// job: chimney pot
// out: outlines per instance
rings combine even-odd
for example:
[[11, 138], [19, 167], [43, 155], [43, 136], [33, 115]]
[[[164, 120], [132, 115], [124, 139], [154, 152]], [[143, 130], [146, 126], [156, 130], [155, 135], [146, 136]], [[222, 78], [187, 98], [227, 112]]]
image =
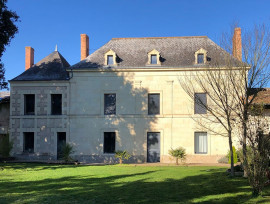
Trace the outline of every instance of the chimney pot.
[[233, 42], [233, 56], [239, 60], [242, 61], [242, 48], [241, 33], [241, 28], [236, 28], [234, 29]]
[[34, 64], [34, 49], [31, 47], [25, 47], [25, 70], [26, 70], [33, 66]]
[[89, 38], [87, 34], [81, 34], [81, 60], [84, 60], [89, 54]]

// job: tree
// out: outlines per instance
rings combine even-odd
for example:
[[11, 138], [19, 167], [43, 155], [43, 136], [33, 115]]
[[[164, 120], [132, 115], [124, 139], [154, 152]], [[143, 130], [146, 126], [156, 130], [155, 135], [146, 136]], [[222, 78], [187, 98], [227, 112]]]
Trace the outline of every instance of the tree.
[[[229, 78], [233, 89], [231, 90], [234, 94], [238, 104], [234, 111], [237, 116], [237, 121], [240, 123], [236, 126], [241, 129], [240, 134], [240, 141], [242, 145], [243, 157], [243, 164], [245, 172], [253, 189], [254, 195], [259, 195], [262, 191], [262, 180], [258, 178], [263, 174], [256, 175], [257, 173], [256, 169], [260, 168], [266, 170], [262, 162], [257, 162], [258, 158], [256, 155], [261, 154], [263, 150], [260, 150], [261, 142], [251, 142], [254, 141], [261, 140], [262, 124], [266, 123], [266, 118], [259, 115], [255, 117], [251, 116], [252, 111], [251, 111], [257, 98], [259, 92], [269, 83], [270, 75], [269, 64], [270, 66], [270, 33], [268, 28], [264, 25], [255, 25], [253, 29], [245, 31], [243, 37], [242, 43], [243, 51], [243, 62], [238, 62], [237, 66], [239, 69], [239, 74], [237, 77], [230, 74]], [[254, 155], [250, 157], [247, 153], [247, 149], [248, 145], [253, 151]], [[227, 46], [229, 37], [225, 35], [224, 41]], [[250, 168], [250, 163], [257, 165], [257, 168]], [[252, 184], [251, 180], [256, 180], [257, 185]], [[255, 151], [258, 147], [259, 149]]]
[[[269, 67], [270, 59], [270, 35], [268, 29], [263, 25], [255, 25], [252, 30], [244, 32], [243, 38], [241, 38], [241, 29], [234, 27], [231, 33], [225, 33], [222, 38], [221, 45], [228, 53], [232, 53], [233, 57], [225, 53], [222, 59], [216, 61], [204, 71], [198, 71], [192, 76], [186, 76], [184, 80], [179, 82], [191, 99], [207, 110], [207, 114], [194, 118], [202, 127], [218, 134], [225, 132], [223, 135], [228, 137], [231, 156], [231, 173], [234, 174], [233, 167], [232, 133], [239, 128], [241, 129], [240, 140], [243, 152], [243, 165], [249, 178], [255, 173], [248, 170], [248, 158], [247, 154], [248, 134], [250, 122], [249, 112], [257, 96], [258, 90], [260, 90], [269, 83], [270, 75]], [[206, 93], [210, 102], [206, 104], [201, 99], [196, 99], [195, 94], [197, 91]], [[214, 125], [220, 123], [221, 129], [217, 131]]]
[[14, 24], [19, 20], [19, 16], [14, 11], [8, 10], [6, 3], [7, 3], [7, 0], [0, 0], [0, 90], [3, 89], [7, 88], [7, 83], [5, 79], [5, 69], [1, 59], [7, 45], [9, 45], [12, 38], [14, 38], [15, 35], [18, 31], [18, 27]]
[[118, 158], [119, 160], [119, 164], [122, 164], [123, 162], [123, 160], [127, 160], [132, 156], [125, 150], [123, 151], [119, 150], [115, 152], [115, 158]]
[[[264, 109], [264, 104], [253, 104], [249, 111], [249, 114], [247, 124], [247, 133], [246, 137], [247, 141], [246, 160], [245, 169], [248, 175], [249, 182], [252, 187], [253, 191], [253, 195], [257, 196], [257, 195], [261, 194], [266, 181], [266, 173], [269, 169], [270, 151], [270, 142], [269, 119], [265, 118]], [[244, 158], [241, 159], [244, 160]]]
[[176, 159], [176, 165], [179, 165], [179, 159], [180, 159], [182, 163], [186, 158], [186, 150], [182, 147], [177, 147], [179, 148], [169, 150], [169, 155], [170, 155]]
[[[214, 134], [223, 136], [228, 138], [229, 145], [230, 151], [231, 171], [231, 175], [234, 176], [234, 164], [233, 151], [232, 136], [233, 128], [235, 121], [235, 115], [233, 110], [236, 106], [237, 101], [234, 96], [233, 92], [231, 92], [231, 84], [228, 79], [228, 75], [235, 75], [235, 70], [230, 68], [224, 68], [224, 65], [217, 61], [212, 66], [207, 69], [203, 71], [199, 70], [192, 75], [186, 74], [184, 79], [179, 79], [180, 84], [192, 101], [206, 111], [207, 114], [201, 114], [197, 116], [192, 117], [195, 122], [200, 126], [205, 129]], [[199, 92], [207, 94], [207, 103], [195, 94]], [[230, 60], [231, 56], [224, 54], [226, 64]]]

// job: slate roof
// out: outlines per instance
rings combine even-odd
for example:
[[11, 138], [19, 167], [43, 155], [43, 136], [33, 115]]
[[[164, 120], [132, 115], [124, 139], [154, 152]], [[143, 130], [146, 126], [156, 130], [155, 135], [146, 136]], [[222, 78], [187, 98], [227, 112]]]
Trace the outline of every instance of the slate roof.
[[[125, 68], [148, 67], [152, 65], [147, 65], [148, 57], [148, 53], [154, 49], [160, 52], [161, 56], [161, 67], [190, 67], [199, 66], [197, 67], [213, 65], [216, 59], [221, 66], [221, 64], [225, 65], [225, 55], [236, 59], [231, 56], [225, 51], [206, 36], [198, 36], [196, 37], [167, 37], [133, 38], [113, 38], [107, 43], [90, 55], [84, 60], [70, 67], [70, 68], [75, 69], [102, 68], [108, 66], [104, 66], [104, 54], [111, 49], [116, 53], [118, 63], [117, 67], [121, 68]], [[195, 65], [195, 52], [201, 48], [205, 49], [208, 53], [207, 52], [208, 61], [207, 65]], [[157, 64], [153, 66], [158, 67]]]
[[40, 61], [24, 72], [10, 81], [40, 81], [61, 80], [68, 80], [68, 73], [65, 69], [71, 65], [66, 61], [66, 59], [57, 51], [55, 51], [51, 53], [51, 54], [44, 58]]

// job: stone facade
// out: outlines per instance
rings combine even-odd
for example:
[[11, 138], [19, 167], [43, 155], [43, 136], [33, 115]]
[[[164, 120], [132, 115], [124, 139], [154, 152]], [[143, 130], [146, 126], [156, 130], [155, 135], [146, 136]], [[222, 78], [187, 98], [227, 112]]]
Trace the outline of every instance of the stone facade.
[[[11, 82], [11, 138], [14, 143], [13, 151], [16, 157], [23, 159], [56, 159], [57, 151], [57, 132], [66, 132], [67, 142], [73, 145], [75, 150], [74, 157], [80, 161], [89, 162], [115, 162], [114, 154], [103, 154], [104, 132], [116, 132], [116, 150], [126, 150], [132, 154], [131, 162], [146, 162], [147, 154], [147, 132], [160, 132], [160, 154], [162, 163], [174, 162], [167, 152], [172, 148], [185, 147], [188, 155], [187, 162], [205, 163], [215, 162], [228, 151], [228, 139], [217, 135], [207, 134], [208, 149], [206, 154], [194, 154], [194, 132], [203, 131], [190, 116], [194, 116], [194, 104], [178, 83], [187, 71], [176, 69], [168, 73], [166, 70], [157, 72], [146, 70], [138, 72], [134, 70], [126, 71], [107, 71], [103, 72], [97, 71], [91, 71], [87, 72], [79, 71], [74, 72], [72, 78], [67, 82]], [[51, 107], [50, 94], [61, 93], [63, 97], [62, 105], [64, 113], [58, 117], [50, 114]], [[160, 93], [160, 115], [148, 115], [148, 93]], [[105, 93], [116, 93], [116, 115], [104, 115], [104, 97]], [[35, 132], [34, 154], [23, 154], [23, 132]], [[35, 108], [35, 115], [24, 115], [24, 94], [35, 94], [36, 101]]]
[[[13, 151], [14, 156], [23, 159], [56, 159], [57, 146], [56, 145], [56, 138], [57, 132], [67, 132], [68, 120], [68, 84], [59, 82], [56, 84], [52, 82], [44, 83], [22, 82], [18, 82], [16, 83], [12, 83], [11, 90], [11, 101], [10, 122], [11, 126], [10, 133], [10, 137], [14, 144]], [[29, 154], [23, 153], [23, 132], [34, 132], [34, 154]], [[62, 94], [62, 115], [51, 115], [51, 105], [50, 98], [51, 94]], [[24, 94], [35, 94], [35, 115], [24, 115]]]
[[[174, 162], [167, 152], [172, 148], [176, 148], [180, 146], [185, 147], [188, 155], [187, 162], [217, 162], [218, 159], [226, 154], [228, 150], [228, 138], [208, 133], [208, 149], [207, 154], [195, 154], [194, 149], [194, 132], [206, 131], [197, 125], [191, 117], [194, 116], [194, 104], [189, 97], [180, 86], [179, 82], [186, 73], [184, 70], [176, 69], [168, 73], [166, 70], [157, 72], [153, 72], [150, 70], [139, 71], [134, 70], [113, 72], [113, 71], [102, 72], [96, 71], [89, 72], [77, 71], [73, 73], [73, 77], [70, 81], [71, 94], [70, 97], [70, 141], [78, 151], [75, 152], [76, 158], [89, 162], [101, 162], [112, 161], [114, 155], [103, 153], [103, 136], [104, 132], [116, 132], [116, 150], [126, 150], [132, 154], [134, 161], [145, 162], [147, 157], [147, 132], [160, 132], [161, 136], [160, 147], [161, 162], [167, 163]], [[104, 115], [104, 93], [116, 93], [116, 115]], [[148, 115], [148, 93], [160, 93], [160, 115]]]

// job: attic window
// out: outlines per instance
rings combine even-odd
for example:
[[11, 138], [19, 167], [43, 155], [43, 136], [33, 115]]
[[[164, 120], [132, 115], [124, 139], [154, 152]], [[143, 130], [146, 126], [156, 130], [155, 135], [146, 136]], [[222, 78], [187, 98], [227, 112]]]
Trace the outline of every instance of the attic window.
[[160, 53], [156, 50], [155, 49], [149, 52], [148, 53], [148, 60], [147, 64], [150, 65], [161, 65], [160, 58]]
[[205, 49], [201, 48], [199, 50], [195, 52], [195, 64], [205, 64], [207, 60], [206, 61], [207, 55], [207, 51]]
[[113, 55], [107, 55], [107, 64], [109, 65], [113, 65], [114, 63], [113, 59]]
[[197, 59], [197, 64], [204, 64], [204, 54], [198, 54]]
[[157, 64], [157, 55], [151, 55], [151, 64]]
[[117, 65], [116, 60], [116, 53], [112, 50], [110, 48], [110, 50], [106, 52], [104, 56], [104, 61], [105, 59], [104, 65], [113, 65], [113, 66]]

